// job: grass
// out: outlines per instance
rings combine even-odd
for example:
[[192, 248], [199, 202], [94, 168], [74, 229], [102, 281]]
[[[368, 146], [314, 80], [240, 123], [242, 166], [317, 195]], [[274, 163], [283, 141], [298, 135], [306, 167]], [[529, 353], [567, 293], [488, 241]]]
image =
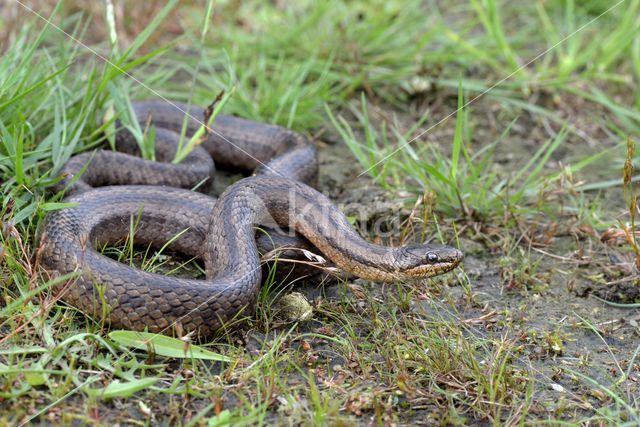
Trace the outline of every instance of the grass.
[[[632, 149], [640, 127], [640, 19], [640, 1], [564, 0], [525, 2], [474, 0], [447, 3], [415, 1], [331, 1], [323, 2], [182, 2], [170, 1], [160, 7], [130, 5], [127, 14], [138, 26], [125, 22], [120, 3], [110, 12], [102, 4], [40, 2], [38, 11], [109, 60], [108, 64], [17, 5], [0, 8], [0, 13], [18, 12], [15, 19], [0, 21], [0, 190], [2, 197], [0, 212], [0, 422], [110, 423], [207, 425], [401, 423], [525, 425], [548, 424], [633, 425], [640, 417], [637, 395], [637, 331], [619, 318], [635, 319], [635, 313], [578, 296], [581, 285], [605, 300], [618, 293], [632, 294], [636, 281], [624, 289], [616, 283], [631, 276], [636, 247], [633, 201], [636, 158]], [[323, 190], [345, 196], [371, 181], [386, 191], [389, 199], [405, 198], [400, 232], [390, 243], [428, 238], [459, 245], [468, 256], [464, 270], [426, 283], [377, 285], [350, 281], [320, 290], [305, 288], [315, 313], [311, 322], [284, 324], [270, 306], [278, 283], [268, 283], [255, 316], [209, 343], [162, 342], [160, 348], [136, 349], [106, 327], [102, 319], [92, 319], [59, 301], [59, 286], [72, 278], [51, 280], [39, 266], [37, 232], [47, 212], [67, 206], [50, 190], [60, 169], [72, 155], [109, 142], [115, 125], [114, 108], [137, 98], [164, 98], [207, 105], [224, 90], [224, 112], [287, 126], [329, 142], [319, 147], [349, 173], [338, 184], [324, 184]], [[150, 271], [192, 275], [198, 267], [134, 245], [132, 239], [104, 252]], [[137, 128], [147, 158], [153, 158], [152, 137]], [[228, 363], [205, 360], [209, 350], [230, 359]], [[607, 247], [601, 237], [624, 235]], [[182, 344], [193, 351], [185, 359]]]

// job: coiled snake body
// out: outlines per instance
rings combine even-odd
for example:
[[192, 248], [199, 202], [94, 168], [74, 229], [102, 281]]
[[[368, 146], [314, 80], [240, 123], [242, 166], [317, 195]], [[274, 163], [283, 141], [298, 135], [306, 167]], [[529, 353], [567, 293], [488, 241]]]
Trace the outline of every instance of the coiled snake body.
[[[453, 269], [462, 259], [461, 251], [447, 246], [423, 245], [392, 248], [372, 244], [362, 239], [328, 198], [304, 183], [313, 180], [316, 174], [315, 149], [304, 137], [287, 129], [226, 116], [218, 117], [207, 140], [178, 165], [168, 163], [174, 156], [184, 115], [176, 108], [163, 103], [148, 101], [134, 104], [137, 117], [143, 124], [149, 117], [156, 128], [156, 162], [140, 160], [132, 136], [123, 130], [117, 136], [117, 149], [123, 152], [101, 151], [80, 154], [71, 159], [63, 170], [65, 178], [61, 184], [74, 194], [64, 200], [77, 205], [50, 213], [45, 220], [42, 233], [42, 260], [46, 269], [57, 275], [76, 272], [77, 276], [62, 298], [88, 313], [99, 314], [106, 307], [112, 326], [155, 332], [194, 331], [200, 335], [210, 335], [245, 309], [253, 306], [261, 284], [260, 249], [267, 250], [275, 245], [263, 236], [256, 239], [256, 227], [277, 226], [292, 230], [308, 239], [309, 243], [293, 237], [288, 244], [315, 248], [340, 268], [359, 277], [376, 281], [404, 280], [433, 276]], [[129, 232], [132, 216], [136, 218], [135, 242], [159, 247], [170, 241], [173, 250], [205, 260], [206, 280], [195, 280], [164, 276], [132, 268], [102, 255], [95, 250], [96, 243], [110, 244], [125, 238]], [[219, 165], [241, 169], [256, 175], [241, 180], [227, 188], [218, 200], [199, 193], [174, 187], [192, 187], [210, 176], [214, 167], [213, 159]], [[187, 134], [195, 132], [198, 122], [188, 121]], [[202, 117], [202, 110], [191, 109], [191, 117]], [[76, 183], [71, 179], [88, 165]]]

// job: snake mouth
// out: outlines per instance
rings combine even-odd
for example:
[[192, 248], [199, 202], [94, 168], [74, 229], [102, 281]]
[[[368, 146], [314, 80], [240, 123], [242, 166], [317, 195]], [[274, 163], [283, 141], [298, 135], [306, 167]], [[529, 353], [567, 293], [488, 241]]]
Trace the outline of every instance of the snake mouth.
[[407, 270], [404, 274], [408, 277], [414, 279], [423, 278], [427, 278], [431, 277], [448, 272], [454, 269], [461, 262], [447, 262], [434, 264], [424, 265]]

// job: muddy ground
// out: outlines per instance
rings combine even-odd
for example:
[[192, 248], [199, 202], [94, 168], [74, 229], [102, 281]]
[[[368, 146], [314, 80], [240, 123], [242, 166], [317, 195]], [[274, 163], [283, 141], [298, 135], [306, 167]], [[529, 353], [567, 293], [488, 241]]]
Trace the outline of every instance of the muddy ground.
[[[561, 408], [587, 416], [596, 408], [611, 403], [610, 397], [581, 374], [607, 387], [625, 379], [620, 371], [631, 373], [621, 388], [627, 396], [637, 395], [640, 390], [640, 364], [636, 354], [640, 344], [640, 307], [633, 303], [640, 301], [640, 289], [633, 255], [622, 237], [599, 233], [583, 223], [565, 205], [569, 206], [564, 189], [552, 186], [548, 194], [540, 196], [552, 205], [553, 215], [546, 209], [516, 220], [516, 231], [501, 224], [477, 223], [461, 214], [456, 218], [439, 218], [445, 224], [457, 223], [460, 245], [466, 256], [462, 269], [430, 282], [426, 294], [433, 298], [420, 301], [411, 309], [434, 320], [455, 319], [466, 321], [475, 336], [507, 340], [519, 344], [513, 358], [536, 374], [536, 397], [533, 413], [548, 414]], [[397, 201], [403, 196], [386, 193], [359, 175], [361, 168], [355, 165], [345, 147], [339, 143], [321, 144], [320, 190], [329, 195], [340, 205], [352, 208], [367, 222], [379, 217], [407, 216], [411, 211]], [[603, 114], [602, 108], [566, 97], [558, 112], [587, 133], [577, 132], [556, 152], [548, 166], [549, 171], [559, 171], [563, 163], [609, 147], [620, 141], [604, 130], [589, 125], [589, 117]], [[506, 176], [516, 170], [545, 140], [559, 131], [559, 125], [538, 121], [522, 112], [516, 112], [519, 116], [513, 132], [496, 150], [495, 160]], [[495, 101], [480, 100], [472, 109], [481, 117], [476, 120], [474, 147], [480, 149], [483, 136], [490, 140], [514, 117], [503, 111], [488, 119], [498, 108]], [[624, 218], [625, 204], [620, 187], [600, 192], [579, 193], [587, 207], [597, 209], [603, 217]], [[425, 135], [425, 141], [438, 144], [446, 151], [454, 132], [454, 120]], [[588, 178], [591, 183], [603, 177], [611, 178], [612, 162], [606, 161], [596, 165], [575, 179]], [[384, 301], [386, 292], [395, 292], [388, 287], [366, 283]], [[336, 297], [343, 294], [339, 284], [325, 287], [323, 294]], [[518, 240], [517, 250], [505, 253], [507, 235]], [[439, 108], [432, 120], [437, 121], [449, 108]], [[414, 116], [400, 114], [408, 125], [418, 119]], [[621, 308], [606, 303], [602, 299], [619, 304], [632, 304], [631, 308]], [[455, 110], [455, 94], [450, 94], [449, 109]], [[420, 111], [425, 107], [423, 100], [415, 105], [414, 111]], [[418, 415], [406, 420], [412, 423], [425, 420]], [[447, 244], [456, 245], [450, 229]], [[310, 298], [318, 297], [318, 292], [305, 290]], [[457, 311], [453, 313], [448, 304], [452, 304]]]

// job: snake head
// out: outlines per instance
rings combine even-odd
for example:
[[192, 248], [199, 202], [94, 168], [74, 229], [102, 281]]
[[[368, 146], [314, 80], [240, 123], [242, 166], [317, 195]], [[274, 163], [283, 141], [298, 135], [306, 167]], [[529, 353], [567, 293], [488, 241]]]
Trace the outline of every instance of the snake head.
[[400, 270], [402, 275], [408, 278], [425, 278], [430, 277], [450, 271], [460, 264], [465, 255], [459, 250], [450, 246], [426, 244], [424, 245], [408, 246], [401, 249], [402, 256], [400, 261], [401, 265]]

